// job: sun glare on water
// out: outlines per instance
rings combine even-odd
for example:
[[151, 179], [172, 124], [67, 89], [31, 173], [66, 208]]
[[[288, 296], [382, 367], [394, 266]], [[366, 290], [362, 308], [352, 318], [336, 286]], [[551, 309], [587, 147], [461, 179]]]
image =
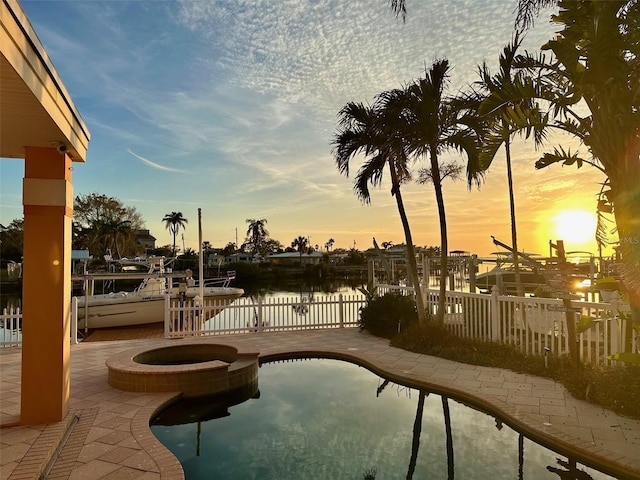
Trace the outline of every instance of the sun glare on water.
[[554, 225], [555, 240], [563, 240], [567, 249], [571, 249], [584, 248], [589, 246], [595, 244], [595, 235], [597, 220], [595, 213], [584, 210], [574, 209], [560, 210], [553, 219]]

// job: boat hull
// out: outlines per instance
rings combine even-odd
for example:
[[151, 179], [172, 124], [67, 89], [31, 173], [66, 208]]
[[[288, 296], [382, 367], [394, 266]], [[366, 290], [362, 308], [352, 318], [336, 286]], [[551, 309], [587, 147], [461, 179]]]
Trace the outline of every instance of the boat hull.
[[[481, 274], [476, 277], [476, 287], [482, 291], [490, 293], [493, 286], [502, 283], [503, 293], [515, 295], [518, 292], [515, 280], [515, 272], [511, 271], [492, 271]], [[542, 285], [546, 284], [546, 278], [541, 274], [529, 271], [520, 271], [521, 282], [525, 293], [534, 293]]]
[[[78, 297], [78, 329], [89, 329], [132, 326], [159, 323], [164, 322], [165, 296], [156, 296], [144, 297], [123, 293], [84, 297]], [[212, 302], [215, 306], [215, 310], [219, 311], [244, 294], [244, 290], [236, 288], [221, 288], [205, 291], [205, 303]], [[192, 303], [196, 292], [187, 292], [186, 298]], [[177, 295], [172, 295], [172, 299], [178, 299]]]

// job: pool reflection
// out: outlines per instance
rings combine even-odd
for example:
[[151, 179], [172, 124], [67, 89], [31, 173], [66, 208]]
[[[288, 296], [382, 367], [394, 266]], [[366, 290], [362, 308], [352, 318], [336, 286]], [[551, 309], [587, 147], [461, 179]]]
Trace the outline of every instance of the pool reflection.
[[263, 479], [384, 479], [391, 478], [424, 479], [500, 479], [504, 478], [600, 480], [613, 478], [580, 465], [532, 442], [503, 424], [500, 420], [448, 398], [425, 391], [416, 391], [380, 378], [365, 369], [345, 362], [318, 359], [264, 365], [260, 371], [260, 390], [235, 397], [226, 403], [219, 398], [176, 404], [152, 422], [153, 433], [181, 460], [187, 480], [211, 478], [224, 479], [258, 478]]

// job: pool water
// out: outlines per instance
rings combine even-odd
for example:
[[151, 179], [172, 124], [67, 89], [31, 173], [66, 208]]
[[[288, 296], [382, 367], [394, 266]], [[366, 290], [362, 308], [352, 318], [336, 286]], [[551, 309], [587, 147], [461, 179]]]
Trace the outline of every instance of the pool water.
[[209, 400], [175, 404], [153, 421], [151, 427], [156, 437], [176, 455], [183, 467], [187, 480], [220, 479], [262, 479], [266, 480], [307, 479], [395, 479], [404, 478], [427, 479], [546, 479], [573, 478], [601, 480], [614, 478], [579, 464], [573, 477], [566, 476], [568, 459], [528, 440], [493, 417], [450, 399], [390, 383], [361, 367], [343, 361], [314, 359], [264, 364], [259, 371], [259, 391], [229, 398], [227, 403]]

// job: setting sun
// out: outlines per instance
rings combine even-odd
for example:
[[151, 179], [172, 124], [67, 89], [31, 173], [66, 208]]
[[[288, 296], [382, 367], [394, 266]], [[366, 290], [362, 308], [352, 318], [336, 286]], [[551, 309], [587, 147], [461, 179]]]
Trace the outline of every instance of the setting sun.
[[554, 232], [557, 240], [563, 240], [568, 248], [583, 248], [587, 245], [593, 244], [595, 235], [597, 220], [595, 213], [589, 211], [576, 209], [569, 209], [558, 212], [554, 219]]

